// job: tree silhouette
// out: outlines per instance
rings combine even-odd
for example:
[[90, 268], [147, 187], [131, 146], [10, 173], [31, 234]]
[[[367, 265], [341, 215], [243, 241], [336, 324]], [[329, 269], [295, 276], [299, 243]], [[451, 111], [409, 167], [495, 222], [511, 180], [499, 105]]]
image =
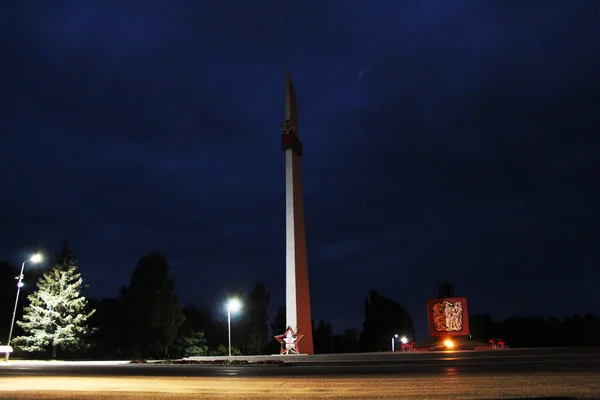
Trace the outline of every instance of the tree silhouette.
[[286, 311], [285, 307], [279, 307], [277, 312], [270, 325], [270, 329], [269, 340], [267, 343], [267, 351], [272, 354], [279, 354], [281, 345], [274, 337], [275, 335], [279, 335], [285, 332], [286, 328]]
[[322, 354], [333, 353], [333, 331], [332, 324], [323, 320], [319, 320], [317, 324], [312, 323], [313, 329], [314, 351], [317, 354]]
[[490, 339], [495, 339], [495, 336], [497, 336], [496, 327], [493, 321], [491, 316], [488, 314], [469, 314], [469, 320], [470, 334], [472, 339], [482, 342], [486, 342]]
[[8, 322], [11, 320], [14, 304], [16, 292], [16, 286], [17, 282], [15, 278], [19, 273], [18, 269], [7, 262], [2, 261], [0, 264], [0, 323], [0, 341], [6, 343], [9, 332], [9, 326]]
[[265, 347], [269, 340], [268, 313], [268, 309], [271, 295], [267, 290], [264, 284], [258, 282], [249, 293], [245, 296], [245, 300], [243, 314], [243, 324], [240, 329], [243, 333], [243, 339], [241, 349], [244, 354], [261, 354], [266, 350]]
[[174, 281], [169, 275], [169, 268], [167, 260], [164, 256], [158, 253], [152, 253], [140, 259], [132, 274], [130, 285], [121, 289], [121, 297], [126, 320], [125, 340], [129, 343], [131, 357], [143, 357], [164, 358], [168, 357], [170, 348], [176, 337], [179, 329], [184, 320], [184, 316], [177, 297], [174, 293]]
[[66, 268], [77, 265], [78, 261], [73, 252], [69, 247], [69, 243], [68, 239], [64, 239], [61, 250], [55, 258], [54, 265], [60, 268]]
[[335, 351], [339, 353], [356, 353], [360, 351], [360, 334], [356, 328], [350, 328], [345, 331], [343, 335], [339, 336], [339, 340], [334, 343], [336, 344]]
[[180, 357], [200, 356], [209, 354], [209, 344], [207, 338], [206, 331], [211, 329], [212, 322], [210, 314], [207, 309], [200, 310], [191, 305], [187, 305], [182, 309], [185, 319], [179, 330], [178, 334], [173, 346], [173, 351], [169, 353], [171, 356]]
[[91, 325], [100, 328], [89, 338], [94, 342], [95, 346], [90, 349], [89, 355], [94, 359], [121, 359], [129, 355], [126, 350], [127, 344], [123, 339], [124, 333], [125, 318], [121, 301], [116, 298], [104, 298], [100, 301], [90, 299], [90, 304], [96, 311], [91, 317], [89, 321]]
[[396, 302], [379, 294], [375, 289], [371, 289], [368, 298], [365, 299], [365, 317], [363, 325], [363, 330], [360, 337], [360, 347], [363, 352], [378, 351], [391, 351], [391, 338], [396, 334], [409, 337], [414, 339], [414, 330], [412, 320], [410, 316], [406, 310]]

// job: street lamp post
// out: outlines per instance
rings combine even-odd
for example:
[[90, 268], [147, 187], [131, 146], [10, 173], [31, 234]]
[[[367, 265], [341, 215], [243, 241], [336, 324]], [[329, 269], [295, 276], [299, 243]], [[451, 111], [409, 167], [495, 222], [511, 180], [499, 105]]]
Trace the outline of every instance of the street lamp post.
[[[15, 320], [18, 303], [21, 288], [23, 287], [24, 269], [26, 262], [38, 263], [42, 260], [42, 256], [39, 254], [34, 254], [30, 259], [23, 261], [21, 268], [20, 273], [15, 279], [18, 279], [17, 285], [17, 289], [15, 303], [8, 337], [7, 346], [10, 346]], [[5, 361], [9, 360], [9, 354], [8, 351], [5, 355]]]
[[392, 337], [391, 342], [392, 353], [393, 352], [395, 351], [395, 339], [398, 338], [398, 334], [396, 334]]
[[231, 313], [234, 312], [238, 311], [241, 307], [241, 302], [237, 299], [233, 298], [235, 299], [230, 299], [227, 304], [228, 320], [228, 343], [229, 357], [233, 356], [232, 355], [231, 350]]

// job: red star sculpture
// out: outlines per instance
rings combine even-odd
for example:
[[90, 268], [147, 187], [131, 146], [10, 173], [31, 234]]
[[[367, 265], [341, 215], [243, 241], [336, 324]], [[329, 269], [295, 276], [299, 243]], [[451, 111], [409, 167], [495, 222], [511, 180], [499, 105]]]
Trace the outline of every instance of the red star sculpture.
[[293, 329], [289, 326], [288, 326], [285, 333], [280, 335], [276, 335], [275, 337], [281, 344], [281, 354], [299, 354], [298, 342], [302, 339], [304, 335], [299, 334], [295, 333]]

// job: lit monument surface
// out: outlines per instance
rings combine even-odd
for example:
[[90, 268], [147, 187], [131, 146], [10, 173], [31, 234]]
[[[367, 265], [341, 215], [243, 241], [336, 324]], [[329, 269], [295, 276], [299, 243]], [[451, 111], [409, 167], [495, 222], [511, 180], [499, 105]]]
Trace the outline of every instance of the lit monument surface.
[[467, 297], [455, 297], [453, 287], [451, 284], [445, 281], [438, 289], [438, 299], [427, 299], [427, 307], [430, 337], [469, 336], [470, 332], [469, 327]]
[[[298, 125], [297, 102], [290, 76], [286, 74], [285, 81], [285, 120], [281, 127], [282, 133], [282, 145], [285, 155], [286, 203], [286, 324], [288, 328], [285, 333], [276, 337], [281, 343], [284, 335], [288, 344], [286, 354], [314, 354], [313, 344], [306, 248], [303, 202], [302, 197], [301, 166], [302, 145], [298, 135]], [[294, 334], [299, 337], [294, 341]], [[282, 346], [282, 354], [286, 350]]]

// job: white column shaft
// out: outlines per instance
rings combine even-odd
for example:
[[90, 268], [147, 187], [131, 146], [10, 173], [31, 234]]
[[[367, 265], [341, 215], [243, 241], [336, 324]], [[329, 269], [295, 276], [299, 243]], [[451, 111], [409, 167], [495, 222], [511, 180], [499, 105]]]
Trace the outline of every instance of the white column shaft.
[[297, 315], [296, 292], [296, 276], [295, 253], [295, 232], [294, 209], [293, 154], [293, 150], [288, 148], [285, 153], [286, 195], [286, 325], [297, 331]]

